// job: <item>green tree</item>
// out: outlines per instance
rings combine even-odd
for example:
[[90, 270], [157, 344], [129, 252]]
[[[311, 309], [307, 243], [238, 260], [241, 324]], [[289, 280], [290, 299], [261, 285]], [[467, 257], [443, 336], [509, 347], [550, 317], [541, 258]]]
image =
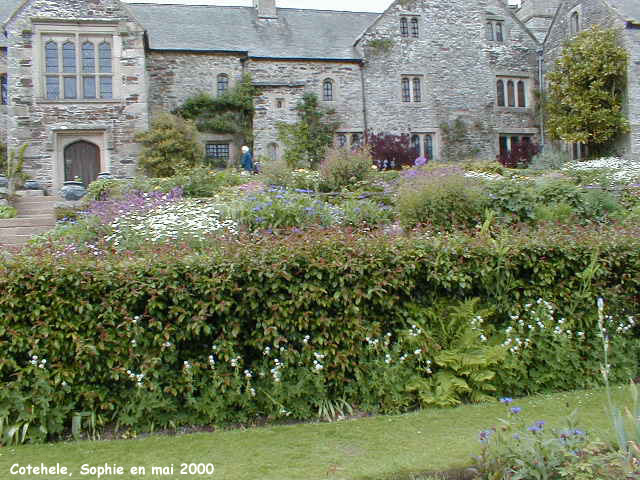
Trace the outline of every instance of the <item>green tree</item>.
[[237, 146], [253, 144], [253, 119], [255, 110], [254, 105], [254, 99], [257, 89], [253, 86], [250, 75], [245, 75], [241, 82], [226, 91], [222, 95], [214, 96], [206, 92], [202, 92], [186, 100], [184, 104], [174, 112], [183, 117], [194, 121], [199, 131], [223, 134], [229, 134], [233, 136], [233, 143]]
[[629, 125], [622, 108], [626, 82], [628, 55], [625, 49], [619, 45], [617, 30], [612, 29], [602, 29], [595, 27], [581, 33], [565, 45], [562, 55], [557, 61], [553, 70], [548, 74], [549, 84], [548, 96], [545, 106], [548, 120], [547, 127], [550, 138], [572, 143], [580, 142], [591, 146], [591, 152], [603, 152], [608, 148], [618, 135], [629, 131]]
[[148, 175], [159, 177], [166, 177], [174, 175], [182, 170], [192, 167], [203, 161], [204, 155], [204, 150], [199, 138], [199, 134], [194, 123], [179, 116], [166, 113], [162, 113], [153, 120], [151, 127], [148, 131], [136, 133], [135, 140], [143, 145], [139, 157], [139, 163]]
[[335, 111], [331, 109], [326, 109], [319, 106], [318, 96], [311, 93], [306, 93], [296, 107], [298, 115], [298, 121], [292, 125], [282, 122], [278, 123], [278, 138], [285, 146], [284, 158], [287, 164], [292, 168], [301, 164], [316, 168], [324, 158], [329, 147], [333, 142], [334, 136], [339, 124], [333, 117]]

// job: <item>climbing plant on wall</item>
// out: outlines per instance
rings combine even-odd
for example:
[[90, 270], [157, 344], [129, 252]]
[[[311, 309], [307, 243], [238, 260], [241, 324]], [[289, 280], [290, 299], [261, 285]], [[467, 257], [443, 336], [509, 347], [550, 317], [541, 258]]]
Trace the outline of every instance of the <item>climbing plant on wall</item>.
[[617, 30], [611, 29], [602, 29], [595, 27], [579, 34], [565, 45], [562, 55], [556, 62], [552, 71], [547, 75], [549, 86], [545, 107], [547, 114], [547, 129], [552, 139], [573, 143], [582, 143], [590, 145], [592, 153], [604, 153], [617, 136], [628, 131], [629, 126], [624, 114], [622, 104], [625, 90], [628, 55], [626, 51], [619, 43]]
[[249, 75], [245, 75], [240, 82], [220, 95], [214, 96], [203, 91], [188, 99], [184, 103], [175, 113], [186, 119], [193, 120], [199, 131], [232, 135], [237, 146], [245, 144], [250, 145], [253, 141], [254, 98], [256, 94], [256, 89], [253, 85]]
[[318, 98], [315, 94], [307, 93], [297, 105], [298, 121], [292, 125], [282, 122], [278, 124], [278, 138], [285, 146], [284, 160], [290, 167], [303, 166], [309, 166], [314, 169], [322, 162], [329, 147], [333, 142], [335, 133], [340, 123], [333, 118], [334, 110], [322, 108], [319, 104]]

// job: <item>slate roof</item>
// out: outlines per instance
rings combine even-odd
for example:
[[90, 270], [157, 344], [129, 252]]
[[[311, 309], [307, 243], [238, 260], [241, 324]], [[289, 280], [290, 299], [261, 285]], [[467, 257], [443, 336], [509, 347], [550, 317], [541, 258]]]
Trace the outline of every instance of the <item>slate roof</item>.
[[609, 4], [620, 16], [626, 20], [640, 25], [640, 0], [609, 0]]
[[128, 4], [140, 23], [147, 30], [150, 48], [158, 50], [215, 51], [231, 51], [246, 52], [253, 57], [326, 59], [355, 59], [360, 58], [353, 46], [355, 39], [381, 14], [375, 13], [347, 12], [285, 8], [277, 8], [277, 19], [258, 19], [256, 9], [252, 7], [242, 7], [142, 4], [133, 4]]

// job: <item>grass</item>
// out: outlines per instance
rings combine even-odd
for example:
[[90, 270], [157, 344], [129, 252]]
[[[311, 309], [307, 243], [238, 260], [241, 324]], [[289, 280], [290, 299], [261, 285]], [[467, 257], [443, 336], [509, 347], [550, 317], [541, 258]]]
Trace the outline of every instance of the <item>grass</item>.
[[[409, 480], [421, 472], [443, 471], [467, 466], [479, 451], [478, 434], [480, 430], [496, 425], [507, 409], [500, 404], [467, 405], [449, 410], [431, 409], [395, 416], [378, 416], [340, 422], [265, 427], [245, 430], [233, 430], [175, 436], [152, 436], [142, 439], [91, 442], [86, 441], [0, 448], [0, 478], [59, 480], [70, 476], [9, 475], [9, 470], [12, 464], [53, 466], [57, 463], [68, 468], [74, 479], [96, 479], [98, 475], [81, 475], [81, 465], [103, 466], [115, 464], [124, 467], [124, 474], [101, 476], [109, 480], [157, 479], [294, 480], [332, 479], [337, 480]], [[605, 413], [605, 391], [595, 390], [536, 396], [516, 401], [527, 421], [545, 420], [550, 427], [563, 428], [566, 415], [578, 407], [580, 427], [604, 439], [609, 439], [611, 434], [608, 417]], [[180, 463], [211, 463], [216, 466], [214, 475], [178, 475]], [[151, 466], [167, 466], [174, 465], [174, 475], [151, 475]], [[614, 398], [619, 404], [627, 399], [622, 387], [615, 387]], [[146, 466], [146, 475], [133, 475], [128, 472], [135, 466]]]

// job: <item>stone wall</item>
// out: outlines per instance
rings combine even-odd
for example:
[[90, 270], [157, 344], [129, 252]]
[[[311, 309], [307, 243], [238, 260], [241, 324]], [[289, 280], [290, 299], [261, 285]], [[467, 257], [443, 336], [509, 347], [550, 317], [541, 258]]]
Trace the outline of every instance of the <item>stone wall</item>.
[[635, 159], [640, 161], [640, 25], [633, 28], [629, 28], [624, 31], [624, 43], [629, 53], [628, 76], [627, 92], [629, 121], [631, 126], [631, 131], [629, 139], [630, 143], [629, 149]]
[[[262, 85], [260, 94], [256, 101], [256, 115], [254, 121], [254, 150], [256, 155], [267, 155], [267, 144], [276, 143], [281, 153], [284, 146], [277, 139], [277, 122], [294, 123], [297, 119], [295, 107], [305, 93], [314, 93], [319, 97], [321, 106], [335, 110], [337, 119], [340, 123], [340, 130], [359, 132], [363, 132], [363, 105], [360, 64], [353, 62], [261, 60], [260, 60], [252, 59], [247, 63], [247, 70], [257, 84]], [[323, 83], [325, 79], [332, 79], [334, 87], [333, 91], [334, 101], [323, 101]], [[278, 108], [278, 98], [283, 102], [283, 108]]]
[[[443, 157], [469, 157], [494, 158], [498, 150], [498, 136], [503, 131], [529, 133], [535, 131], [534, 108], [496, 108], [496, 75], [524, 75], [527, 79], [532, 100], [537, 76], [536, 58], [537, 42], [512, 16], [508, 8], [500, 1], [487, 2], [460, 0], [452, 0], [447, 2], [414, 1], [406, 7], [397, 3], [366, 32], [360, 44], [364, 49], [368, 126], [375, 131], [385, 131], [396, 134], [416, 132], [435, 132]], [[402, 102], [401, 76], [417, 76], [422, 79], [422, 102]], [[505, 29], [505, 42], [487, 41], [486, 24], [488, 18], [503, 20]], [[419, 19], [419, 38], [400, 36], [400, 20], [402, 16]], [[466, 134], [461, 138], [450, 138], [451, 124], [465, 124]], [[390, 41], [392, 45], [387, 49], [378, 46]]]
[[152, 51], [148, 53], [147, 66], [150, 84], [149, 85], [150, 110], [152, 115], [159, 112], [171, 111], [179, 107], [189, 98], [204, 91], [216, 96], [217, 90], [217, 75], [222, 74], [228, 75], [230, 88], [240, 80], [243, 72], [242, 57], [231, 54]]
[[[6, 142], [7, 130], [7, 123], [8, 119], [7, 114], [7, 106], [0, 104], [0, 144], [4, 144]], [[7, 48], [0, 48], [0, 75], [7, 73]]]
[[[129, 14], [129, 10], [116, 0], [32, 0], [24, 5], [7, 26], [9, 50], [8, 59], [9, 95], [7, 140], [10, 147], [15, 148], [27, 143], [25, 170], [29, 175], [55, 191], [64, 181], [62, 147], [74, 138], [95, 142], [100, 147], [101, 167], [119, 176], [133, 175], [138, 148], [134, 141], [134, 132], [148, 128], [147, 86], [143, 30]], [[109, 29], [113, 36], [114, 73], [113, 78], [114, 90], [119, 94], [112, 100], [44, 100], [44, 75], [40, 73], [43, 50], [38, 31], [48, 32], [59, 27], [85, 32], [83, 25], [92, 25], [97, 31]], [[81, 19], [80, 23], [63, 21], [72, 18]], [[32, 23], [32, 18], [38, 18], [37, 24]]]
[[640, 154], [640, 85], [638, 81], [638, 74], [640, 70], [637, 63], [640, 59], [640, 46], [638, 30], [626, 30], [624, 22], [600, 0], [575, 0], [561, 3], [555, 21], [551, 27], [545, 44], [544, 71], [547, 72], [552, 70], [557, 59], [561, 56], [564, 44], [572, 38], [570, 23], [570, 17], [573, 12], [578, 12], [581, 30], [586, 30], [597, 24], [603, 28], [615, 28], [620, 30], [622, 43], [630, 53], [628, 77], [628, 90], [626, 110], [632, 127], [631, 135], [623, 135], [619, 138], [617, 149], [619, 153], [635, 152]]
[[544, 41], [546, 34], [561, 0], [523, 0], [521, 4], [521, 8], [517, 10], [516, 15], [532, 32], [540, 42]]

